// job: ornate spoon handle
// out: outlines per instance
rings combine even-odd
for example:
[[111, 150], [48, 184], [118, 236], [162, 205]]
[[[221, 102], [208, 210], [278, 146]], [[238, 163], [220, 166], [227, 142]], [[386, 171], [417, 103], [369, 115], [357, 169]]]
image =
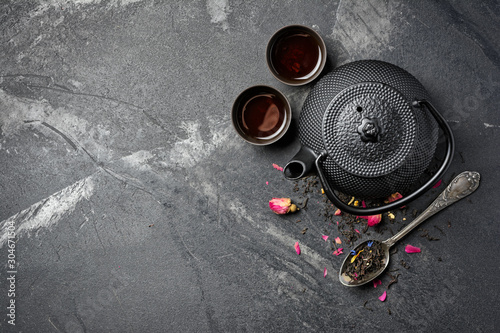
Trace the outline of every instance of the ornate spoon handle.
[[453, 180], [445, 189], [430, 205], [430, 206], [398, 233], [384, 242], [389, 248], [406, 235], [412, 230], [424, 221], [438, 212], [474, 192], [478, 188], [480, 179], [480, 173], [473, 171], [464, 171], [454, 178]]

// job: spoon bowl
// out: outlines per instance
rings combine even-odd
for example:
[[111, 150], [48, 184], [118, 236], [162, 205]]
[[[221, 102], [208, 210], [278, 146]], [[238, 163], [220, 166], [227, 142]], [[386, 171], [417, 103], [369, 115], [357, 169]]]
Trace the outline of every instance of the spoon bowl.
[[363, 276], [362, 279], [351, 278], [347, 273], [347, 269], [352, 263], [351, 261], [354, 256], [352, 253], [349, 253], [344, 260], [342, 264], [341, 269], [339, 273], [339, 279], [341, 283], [347, 286], [360, 286], [370, 282], [382, 273], [387, 267], [389, 263], [390, 256], [389, 251], [390, 247], [386, 243], [373, 240], [368, 240], [359, 244], [355, 249], [356, 253], [361, 249], [365, 247], [370, 241], [380, 244], [381, 248], [381, 262], [382, 266], [377, 269], [373, 271], [370, 271]]
[[[389, 250], [395, 243], [405, 236], [412, 230], [433, 215], [445, 208], [474, 192], [479, 187], [480, 175], [478, 172], [470, 171], [465, 171], [458, 175], [453, 180], [437, 198], [433, 201], [429, 207], [425, 210], [414, 220], [399, 232], [390, 238], [384, 241], [372, 240], [367, 240], [357, 245], [354, 249], [354, 253], [349, 253], [344, 260], [339, 272], [339, 279], [342, 284], [349, 287], [361, 286], [373, 280], [381, 274], [388, 267], [390, 256]], [[367, 247], [369, 242], [380, 245], [381, 249], [379, 254], [381, 266], [373, 271], [366, 267], [366, 273], [362, 276], [352, 278], [346, 274], [351, 266], [354, 260], [353, 258], [361, 251]]]

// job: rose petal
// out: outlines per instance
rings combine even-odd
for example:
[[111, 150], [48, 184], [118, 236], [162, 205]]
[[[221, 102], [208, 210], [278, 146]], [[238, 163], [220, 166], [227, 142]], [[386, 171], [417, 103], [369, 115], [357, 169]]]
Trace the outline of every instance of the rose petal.
[[342, 213], [340, 209], [337, 209], [334, 213], [335, 216], [340, 216]]
[[382, 284], [382, 281], [378, 279], [374, 279], [376, 280], [373, 280], [373, 284], [374, 288], [377, 288], [377, 286]]
[[299, 247], [299, 242], [296, 242], [294, 246], [297, 253], [299, 255], [301, 254], [300, 245]]
[[431, 188], [436, 188], [440, 186], [442, 182], [442, 180], [440, 180]]
[[340, 248], [336, 250], [332, 253], [337, 256], [338, 256], [343, 253], [343, 248]]
[[406, 244], [405, 251], [408, 253], [420, 253], [421, 251], [421, 249], [419, 248], [408, 244], [407, 246]]
[[335, 240], [336, 245], [337, 244], [341, 244], [342, 242], [340, 238], [341, 237], [336, 237]]
[[269, 202], [269, 206], [271, 210], [277, 214], [285, 214], [289, 212], [291, 204], [291, 199], [289, 198], [272, 198]]
[[272, 165], [275, 169], [279, 171], [283, 171], [283, 168], [278, 165], [274, 163]]
[[387, 198], [384, 202], [387, 203], [391, 203], [404, 197], [398, 192], [397, 192], [395, 193], [394, 193]]
[[322, 235], [323, 240], [326, 241], [328, 240], [329, 236], [325, 235]]
[[324, 274], [323, 274], [325, 278], [327, 275], [327, 269], [325, 266], [324, 270]]
[[368, 223], [368, 226], [371, 227], [376, 225], [381, 222], [382, 216], [382, 214], [377, 214], [379, 215], [363, 216], [357, 216], [357, 218], [360, 218], [367, 219]]
[[386, 299], [387, 293], [385, 290], [384, 292], [379, 298], [380, 301], [384, 302]]
[[354, 229], [359, 235], [360, 233], [360, 231], [356, 229]]

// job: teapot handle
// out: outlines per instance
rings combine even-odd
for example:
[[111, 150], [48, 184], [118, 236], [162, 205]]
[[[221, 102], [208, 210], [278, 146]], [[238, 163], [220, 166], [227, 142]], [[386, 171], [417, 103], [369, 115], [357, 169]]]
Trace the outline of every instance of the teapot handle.
[[416, 100], [411, 104], [415, 107], [419, 107], [426, 106], [436, 120], [443, 131], [446, 138], [447, 145], [446, 154], [440, 167], [433, 177], [418, 189], [403, 198], [388, 204], [377, 207], [363, 208], [350, 206], [343, 202], [335, 193], [329, 184], [327, 178], [323, 172], [322, 163], [327, 156], [327, 152], [323, 152], [316, 158], [315, 163], [318, 176], [323, 186], [324, 191], [331, 202], [342, 211], [353, 215], [364, 216], [376, 215], [390, 210], [399, 208], [414, 200], [433, 187], [442, 177], [448, 168], [453, 158], [455, 144], [453, 134], [447, 122], [428, 100], [422, 99]]

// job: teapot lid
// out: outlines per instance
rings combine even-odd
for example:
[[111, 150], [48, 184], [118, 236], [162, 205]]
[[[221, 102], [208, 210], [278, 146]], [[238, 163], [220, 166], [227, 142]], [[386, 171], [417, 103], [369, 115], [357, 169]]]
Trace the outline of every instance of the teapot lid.
[[410, 105], [400, 92], [388, 85], [376, 82], [363, 82], [349, 86], [336, 95], [327, 108], [324, 115], [322, 127], [323, 140], [327, 151], [332, 160], [350, 174], [363, 177], [377, 177], [389, 174], [403, 164], [414, 148], [417, 135], [417, 125], [415, 116]]

